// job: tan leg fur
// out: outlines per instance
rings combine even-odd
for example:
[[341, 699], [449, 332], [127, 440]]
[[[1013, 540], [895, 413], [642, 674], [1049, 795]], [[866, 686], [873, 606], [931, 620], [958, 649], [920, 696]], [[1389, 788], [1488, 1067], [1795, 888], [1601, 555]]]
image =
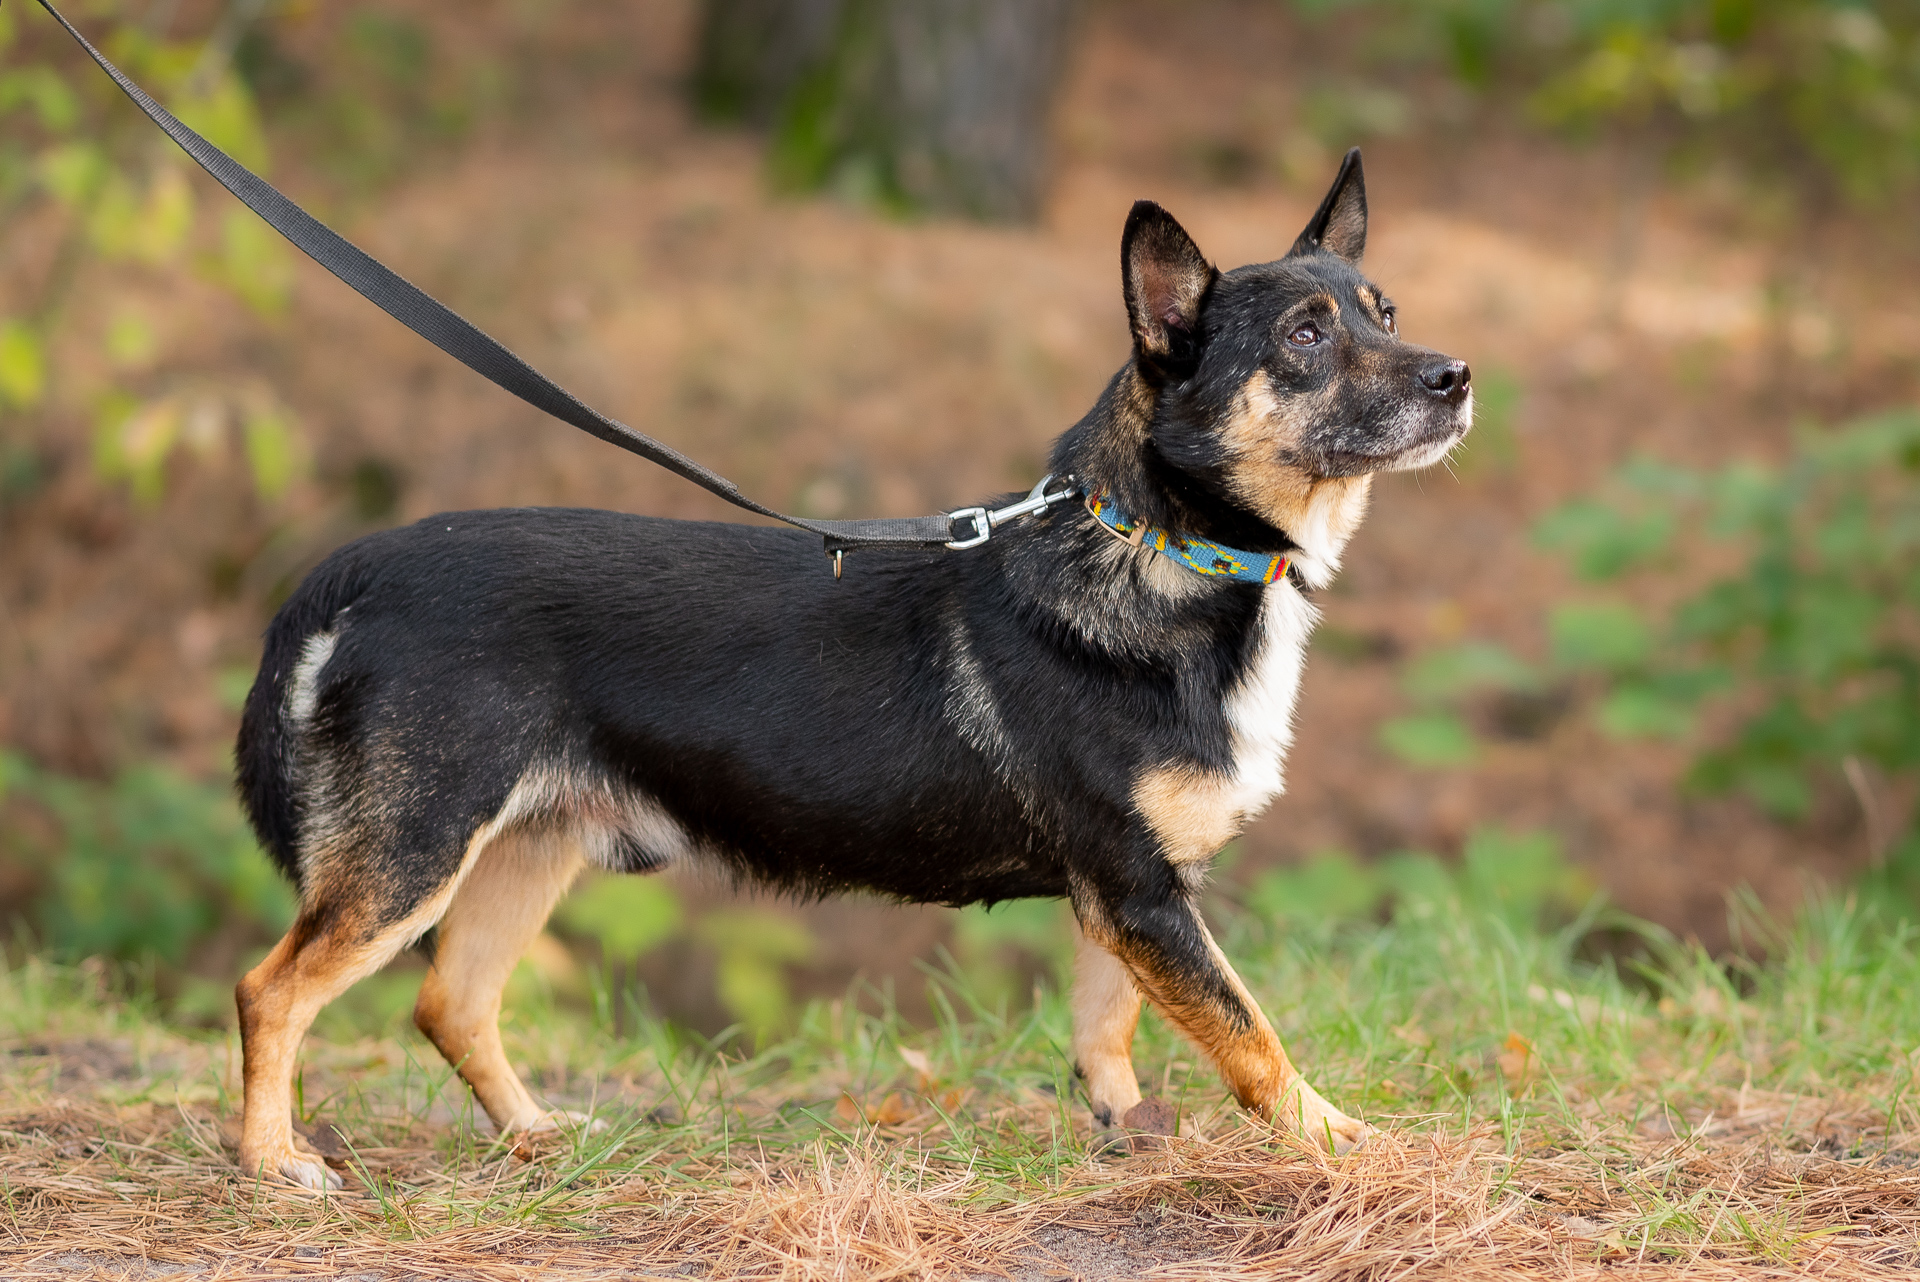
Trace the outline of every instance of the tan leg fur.
[[1071, 999], [1073, 1019], [1072, 1048], [1075, 1066], [1082, 1079], [1097, 1128], [1112, 1128], [1141, 1098], [1131, 1059], [1131, 1049], [1143, 998], [1126, 968], [1113, 954], [1076, 929], [1075, 973]]
[[1116, 937], [1105, 945], [1125, 963], [1136, 984], [1162, 1013], [1212, 1061], [1243, 1108], [1287, 1125], [1336, 1154], [1345, 1152], [1364, 1140], [1371, 1128], [1329, 1104], [1295, 1069], [1274, 1029], [1218, 947], [1196, 912], [1193, 919], [1214, 971], [1230, 990], [1227, 998], [1186, 974], [1176, 973], [1150, 951]]
[[251, 1178], [282, 1178], [315, 1191], [342, 1187], [342, 1180], [316, 1155], [295, 1149], [292, 1127], [292, 1076], [300, 1042], [318, 1011], [356, 982], [380, 968], [425, 928], [413, 918], [379, 929], [318, 906], [309, 906], [268, 956], [242, 979], [236, 990], [244, 1055], [244, 1114], [239, 1159], [242, 1170]]
[[509, 833], [492, 842], [461, 886], [440, 923], [433, 964], [421, 988], [414, 1014], [416, 1024], [469, 1084], [479, 1102], [502, 1133], [548, 1131], [583, 1118], [541, 1110], [508, 1062], [497, 1026], [503, 990], [513, 969], [583, 865], [577, 845], [559, 834]]
[[354, 983], [377, 970], [442, 918], [463, 882], [497, 834], [491, 822], [476, 831], [454, 876], [400, 920], [382, 924], [352, 904], [353, 896], [339, 897], [312, 886], [295, 924], [261, 963], [240, 980], [236, 993], [244, 1055], [244, 1111], [239, 1159], [242, 1170], [255, 1178], [281, 1178], [314, 1191], [342, 1187], [342, 1180], [316, 1155], [296, 1149], [292, 1128], [292, 1076], [300, 1043], [316, 1014]]

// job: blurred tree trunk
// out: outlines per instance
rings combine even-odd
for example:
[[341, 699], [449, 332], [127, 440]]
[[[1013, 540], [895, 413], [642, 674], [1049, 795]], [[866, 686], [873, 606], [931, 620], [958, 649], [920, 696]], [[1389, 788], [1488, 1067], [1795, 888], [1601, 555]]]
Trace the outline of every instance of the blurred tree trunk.
[[1024, 220], [1036, 214], [1044, 188], [1050, 111], [1062, 68], [1073, 0], [706, 0], [694, 83], [695, 99], [705, 115], [771, 127], [771, 166], [779, 182], [797, 189], [831, 188], [897, 208], [964, 214], [988, 220]]

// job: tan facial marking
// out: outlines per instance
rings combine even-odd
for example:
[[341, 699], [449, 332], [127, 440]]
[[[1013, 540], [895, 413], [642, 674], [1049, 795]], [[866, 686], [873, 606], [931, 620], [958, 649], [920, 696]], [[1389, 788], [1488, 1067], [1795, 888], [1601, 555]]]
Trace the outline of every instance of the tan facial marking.
[[1293, 314], [1302, 319], [1328, 314], [1337, 319], [1340, 313], [1340, 306], [1338, 298], [1330, 292], [1319, 292], [1307, 296], [1294, 306]]
[[1369, 285], [1362, 285], [1355, 291], [1363, 307], [1372, 319], [1384, 327], [1385, 305], [1384, 297], [1376, 289]]
[[1178, 865], [1207, 861], [1239, 832], [1245, 817], [1231, 804], [1232, 782], [1226, 776], [1185, 766], [1169, 766], [1150, 770], [1135, 783], [1132, 799], [1135, 807], [1160, 841], [1169, 861]]
[[1250, 377], [1236, 397], [1223, 428], [1223, 440], [1235, 461], [1229, 479], [1236, 496], [1275, 528], [1285, 531], [1304, 544], [1315, 536], [1329, 537], [1339, 546], [1351, 538], [1365, 514], [1372, 476], [1316, 477], [1297, 460], [1309, 431], [1323, 407], [1324, 397], [1279, 397], [1264, 370]]

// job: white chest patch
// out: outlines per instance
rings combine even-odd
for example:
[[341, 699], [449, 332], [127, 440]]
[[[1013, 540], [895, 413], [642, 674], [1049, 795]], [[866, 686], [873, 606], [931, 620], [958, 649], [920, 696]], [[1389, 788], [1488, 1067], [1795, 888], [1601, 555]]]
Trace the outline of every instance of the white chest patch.
[[1284, 788], [1284, 759], [1293, 739], [1293, 714], [1309, 639], [1320, 613], [1301, 593], [1283, 583], [1267, 588], [1258, 652], [1240, 684], [1227, 699], [1226, 712], [1233, 736], [1234, 766], [1231, 788], [1234, 808], [1247, 819], [1262, 811]]

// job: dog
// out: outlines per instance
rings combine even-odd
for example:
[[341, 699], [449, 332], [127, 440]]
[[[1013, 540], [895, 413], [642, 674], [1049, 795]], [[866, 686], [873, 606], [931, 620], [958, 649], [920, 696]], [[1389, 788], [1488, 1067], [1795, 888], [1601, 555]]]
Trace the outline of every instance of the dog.
[[963, 905], [1037, 896], [1069, 898], [1077, 921], [1071, 1052], [1096, 1128], [1111, 1133], [1142, 1100], [1129, 1050], [1144, 997], [1206, 1054], [1240, 1104], [1342, 1152], [1369, 1132], [1310, 1087], [1203, 924], [1197, 902], [1212, 856], [1278, 793], [1314, 607], [1365, 511], [1372, 475], [1440, 461], [1469, 430], [1473, 400], [1466, 363], [1400, 339], [1393, 303], [1359, 269], [1368, 230], [1364, 177], [1356, 149], [1285, 257], [1221, 274], [1160, 205], [1137, 202], [1121, 236], [1122, 282], [1133, 352], [1087, 415], [1056, 440], [1050, 466], [1085, 499], [1049, 509], [969, 550], [861, 550], [844, 579], [822, 569], [818, 545], [800, 531], [578, 510], [528, 509], [449, 513], [345, 545], [308, 576], [271, 623], [238, 738], [238, 790], [263, 845], [301, 894], [296, 923], [237, 989], [245, 1081], [242, 1169], [318, 1190], [341, 1182], [317, 1157], [294, 1146], [289, 1084], [300, 1039], [321, 1007], [414, 942], [432, 940], [414, 1018], [504, 1134], [548, 1131], [579, 1119], [541, 1109], [507, 1061], [496, 1024], [505, 980], [582, 867], [642, 874], [689, 862], [801, 897], [862, 889], [905, 902]]

